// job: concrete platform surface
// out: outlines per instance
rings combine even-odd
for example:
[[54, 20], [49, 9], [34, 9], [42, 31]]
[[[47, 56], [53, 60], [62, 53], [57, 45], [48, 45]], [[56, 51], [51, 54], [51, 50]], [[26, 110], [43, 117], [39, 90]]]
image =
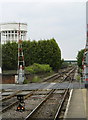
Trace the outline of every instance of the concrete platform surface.
[[81, 119], [79, 120], [83, 119], [81, 120], [87, 120], [88, 119], [87, 116], [88, 116], [87, 107], [88, 106], [87, 103], [88, 96], [87, 95], [88, 90], [84, 89], [73, 89], [72, 95], [69, 102], [67, 106], [68, 106], [65, 114], [65, 119], [73, 119], [74, 117], [74, 120], [77, 119], [75, 120], [79, 119], [77, 120]]

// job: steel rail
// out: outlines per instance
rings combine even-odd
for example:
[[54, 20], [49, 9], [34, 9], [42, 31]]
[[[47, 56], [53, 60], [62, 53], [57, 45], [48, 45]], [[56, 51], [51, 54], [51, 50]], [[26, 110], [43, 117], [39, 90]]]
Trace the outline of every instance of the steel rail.
[[[29, 114], [24, 120], [31, 120], [31, 118], [33, 115], [42, 105], [49, 97], [55, 90], [54, 88], [52, 91], [51, 89], [51, 91], [43, 101], [34, 109], [32, 109], [34, 110], [30, 113]], [[69, 90], [70, 89], [67, 89], [64, 94], [61, 102], [60, 103], [59, 107], [56, 113], [54, 120], [57, 120], [57, 117], [60, 112], [64, 102], [67, 94]], [[64, 79], [65, 80], [75, 69], [72, 69]], [[69, 84], [70, 84], [70, 83], [69, 82]]]
[[[65, 92], [65, 93], [61, 102], [60, 106], [59, 106], [54, 118], [54, 120], [58, 120], [59, 118], [60, 113], [63, 105], [66, 97], [69, 91], [69, 87], [72, 81], [73, 80], [71, 80], [67, 89]], [[74, 69], [69, 73], [71, 73], [76, 69]]]
[[[52, 82], [56, 80], [57, 79], [63, 75], [61, 74], [57, 73], [53, 75], [46, 78], [44, 78], [43, 82], [47, 82], [45, 81], [49, 82], [47, 81], [51, 80], [53, 81]], [[69, 73], [67, 75], [65, 74], [67, 76], [65, 77], [64, 78], [61, 82], [63, 82], [65, 79], [66, 81], [66, 79], [75, 69], [74, 67], [73, 69], [71, 68], [69, 72], [68, 72], [69, 71], [68, 70], [63, 73], [66, 73], [67, 72]], [[54, 80], [52, 80], [52, 79], [53, 79]]]
[[13, 97], [18, 93], [22, 91], [20, 90], [17, 91], [10, 95], [4, 98], [0, 99], [0, 102], [7, 100]]
[[61, 101], [58, 109], [55, 115], [54, 120], [58, 120], [58, 117], [61, 111], [63, 104], [68, 93], [69, 89], [68, 88], [65, 92], [65, 93]]
[[52, 89], [49, 93], [45, 98], [42, 102], [41, 100], [41, 102], [29, 115], [23, 120], [29, 120], [31, 117], [42, 105], [52, 94], [55, 90], [56, 89]]
[[[75, 72], [75, 68], [74, 68], [70, 70], [67, 75], [65, 73], [66, 76], [62, 79], [64, 80], [60, 80], [59, 83], [61, 83], [65, 81], [74, 70]], [[62, 76], [62, 75], [61, 74], [61, 76]]]
[[[9, 109], [13, 106], [17, 104], [18, 104], [19, 101], [18, 100], [14, 102], [0, 111], [0, 113], [3, 112], [4, 112]], [[35, 90], [30, 93], [26, 95], [24, 99], [26, 99], [32, 95], [33, 95], [33, 94]], [[9, 98], [14, 96], [14, 95], [13, 93], [13, 95], [6, 97], [8, 98], [6, 99], [11, 99]], [[72, 69], [68, 75], [74, 71]], [[67, 76], [63, 79], [65, 80], [68, 76]], [[3, 102], [4, 101], [6, 98], [3, 98]], [[34, 111], [38, 108], [34, 108], [36, 109], [32, 111]], [[48, 99], [44, 100], [46, 99], [43, 100], [46, 101]], [[48, 94], [47, 99], [49, 96]], [[19, 92], [21, 91], [16, 91]], [[54, 91], [53, 89], [52, 91]], [[51, 94], [51, 93], [50, 92], [50, 94]], [[42, 102], [43, 102], [43, 101], [42, 100]], [[42, 104], [42, 103], [41, 102], [41, 104]], [[39, 106], [40, 106], [40, 105], [39, 104]], [[26, 120], [26, 119], [25, 118], [25, 120]]]
[[75, 71], [75, 68], [73, 68], [73, 69], [69, 71], [69, 72], [66, 76], [65, 78], [64, 76], [64, 80], [63, 78], [62, 82], [66, 80], [69, 75], [74, 71]]
[[53, 75], [43, 79], [43, 82], [53, 79], [53, 78], [56, 79], [61, 76], [58, 74], [60, 73], [57, 73]]

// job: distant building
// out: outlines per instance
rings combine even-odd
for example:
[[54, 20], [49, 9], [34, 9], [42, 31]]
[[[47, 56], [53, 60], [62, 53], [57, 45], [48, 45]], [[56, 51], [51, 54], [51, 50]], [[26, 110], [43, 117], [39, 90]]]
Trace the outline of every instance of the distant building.
[[[19, 34], [18, 31], [19, 33], [19, 23], [2, 23], [4, 24], [0, 24], [0, 32], [1, 44], [3, 44], [7, 42], [7, 41], [14, 42], [12, 41], [18, 42], [18, 40], [19, 36], [18, 38]], [[20, 29], [21, 33], [20, 31], [21, 40], [24, 40], [22, 41], [27, 40], [27, 24], [25, 23], [20, 23]]]

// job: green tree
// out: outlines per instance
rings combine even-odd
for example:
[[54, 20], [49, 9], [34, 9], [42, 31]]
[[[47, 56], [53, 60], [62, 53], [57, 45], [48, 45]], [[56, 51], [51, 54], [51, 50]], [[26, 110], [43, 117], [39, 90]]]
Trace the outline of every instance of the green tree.
[[37, 47], [37, 43], [38, 45], [37, 41], [32, 41], [30, 44], [30, 53], [29, 51], [30, 55], [30, 64], [28, 65], [32, 64], [31, 65], [34, 63], [38, 63], [37, 56], [37, 50], [38, 52]]
[[77, 59], [77, 63], [80, 68], [82, 68], [82, 62], [84, 50], [83, 48], [82, 50], [78, 51]]
[[31, 50], [30, 46], [31, 42], [29, 41], [23, 41], [23, 45], [21, 46], [23, 46], [23, 50], [24, 56], [25, 66], [27, 66], [31, 65], [30, 62], [31, 62], [30, 57], [30, 50], [31, 52], [30, 48]]
[[[53, 38], [49, 40], [43, 40], [35, 41], [29, 42], [31, 41], [24, 41], [23, 44], [23, 49], [25, 64], [26, 67], [31, 65], [35, 63], [44, 64], [49, 64], [53, 69], [54, 70], [58, 70], [60, 67], [62, 62], [61, 61], [61, 52], [59, 47], [54, 38]], [[17, 64], [18, 58], [17, 60], [18, 52], [17, 54], [18, 50], [18, 44], [14, 42], [12, 43], [9, 42], [3, 45], [2, 46], [2, 61], [3, 69], [7, 69], [9, 70], [13, 69], [17, 69]]]
[[38, 41], [37, 52], [37, 56], [36, 56], [38, 63], [43, 64], [49, 64], [54, 70], [58, 70], [59, 67], [60, 69], [61, 63], [61, 52], [59, 47], [54, 38], [53, 38], [49, 40], [42, 40]]
[[17, 47], [17, 43], [15, 42], [11, 43], [9, 42], [6, 44], [2, 45], [2, 68], [5, 69], [9, 69], [7, 70], [14, 69], [12, 70], [17, 69], [17, 49], [18, 51]]

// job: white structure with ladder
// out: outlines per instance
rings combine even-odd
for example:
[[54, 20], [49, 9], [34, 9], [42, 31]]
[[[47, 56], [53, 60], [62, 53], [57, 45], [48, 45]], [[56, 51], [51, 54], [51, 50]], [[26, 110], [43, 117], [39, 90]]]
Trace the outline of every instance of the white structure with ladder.
[[18, 29], [19, 27], [18, 36], [18, 83], [21, 84], [23, 83], [24, 79], [24, 69], [25, 65], [24, 62], [24, 58], [22, 46], [21, 32], [20, 30], [21, 24], [19, 23]]
[[[1, 43], [3, 44], [7, 42], [8, 41], [12, 42], [13, 41], [18, 42], [19, 37], [18, 33], [19, 29], [18, 27], [19, 23], [2, 23], [4, 24], [0, 24], [0, 30], [1, 36], [0, 34], [1, 39]], [[25, 23], [20, 23], [20, 32], [21, 40], [24, 40], [22, 41], [27, 40], [27, 24]]]

